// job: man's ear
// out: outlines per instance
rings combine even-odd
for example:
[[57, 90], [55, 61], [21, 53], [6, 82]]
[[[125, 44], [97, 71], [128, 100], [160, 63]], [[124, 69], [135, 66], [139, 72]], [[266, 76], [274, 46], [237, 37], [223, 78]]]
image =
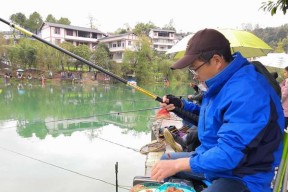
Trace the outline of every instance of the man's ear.
[[215, 54], [213, 57], [215, 64], [218, 69], [223, 69], [225, 66], [225, 61], [222, 56], [218, 55]]

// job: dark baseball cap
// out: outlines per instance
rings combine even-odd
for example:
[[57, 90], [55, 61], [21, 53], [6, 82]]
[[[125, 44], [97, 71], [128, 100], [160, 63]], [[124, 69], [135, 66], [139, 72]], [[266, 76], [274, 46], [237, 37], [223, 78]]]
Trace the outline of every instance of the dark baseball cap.
[[230, 50], [230, 44], [223, 34], [218, 31], [214, 29], [206, 29], [208, 28], [201, 30], [196, 33], [192, 36], [188, 42], [186, 50], [184, 57], [179, 60], [171, 66], [171, 69], [180, 69], [184, 68], [188, 66], [192, 63], [204, 53], [213, 51], [222, 50]]

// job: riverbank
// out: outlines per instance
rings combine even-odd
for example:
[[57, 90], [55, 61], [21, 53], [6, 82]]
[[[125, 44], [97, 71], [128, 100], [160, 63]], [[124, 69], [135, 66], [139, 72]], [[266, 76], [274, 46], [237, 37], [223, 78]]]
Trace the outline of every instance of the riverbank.
[[0, 78], [4, 80], [2, 81], [6, 84], [15, 82], [20, 83], [34, 83], [47, 84], [45, 83], [54, 84], [58, 84], [64, 82], [75, 84], [91, 84], [106, 83], [110, 83], [111, 78], [106, 75], [101, 73], [87, 72], [65, 72], [47, 73], [43, 73], [40, 71], [30, 71], [28, 70], [22, 73], [13, 72], [6, 72], [0, 71]]

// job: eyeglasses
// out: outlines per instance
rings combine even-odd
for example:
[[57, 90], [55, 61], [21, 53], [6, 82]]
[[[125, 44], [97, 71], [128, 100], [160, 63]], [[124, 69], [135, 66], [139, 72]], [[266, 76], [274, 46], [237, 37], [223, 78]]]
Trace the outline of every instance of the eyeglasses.
[[207, 63], [210, 61], [206, 61], [204, 62], [200, 65], [197, 67], [193, 69], [194, 68], [190, 68], [192, 67], [190, 65], [188, 69], [194, 76], [197, 76], [198, 75], [197, 70], [198, 70]]

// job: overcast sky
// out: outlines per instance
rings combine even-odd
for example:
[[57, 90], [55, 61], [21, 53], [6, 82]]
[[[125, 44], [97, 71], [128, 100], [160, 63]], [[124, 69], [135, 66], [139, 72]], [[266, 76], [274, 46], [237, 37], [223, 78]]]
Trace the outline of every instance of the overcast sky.
[[[92, 16], [95, 20], [96, 27], [103, 32], [113, 32], [119, 28], [124, 28], [126, 23], [133, 28], [137, 23], [142, 22], [146, 23], [150, 21], [159, 27], [164, 27], [172, 18], [177, 32], [195, 32], [203, 28], [236, 28], [241, 29], [242, 23], [251, 23], [254, 27], [257, 23], [262, 27], [277, 27], [288, 23], [288, 16], [279, 11], [276, 16], [271, 16], [270, 13], [266, 13], [262, 10], [259, 10], [261, 3], [267, 0], [186, 0], [81, 0], [77, 1], [61, 0], [7, 0], [0, 8], [0, 17], [4, 19], [8, 20], [11, 15], [19, 12], [24, 13], [28, 18], [36, 10], [45, 20], [48, 14], [52, 14], [57, 20], [61, 17], [66, 17], [71, 21], [71, 25], [85, 27], [89, 27], [89, 21], [88, 17]], [[0, 22], [0, 30], [7, 30], [10, 28], [5, 24]]]

